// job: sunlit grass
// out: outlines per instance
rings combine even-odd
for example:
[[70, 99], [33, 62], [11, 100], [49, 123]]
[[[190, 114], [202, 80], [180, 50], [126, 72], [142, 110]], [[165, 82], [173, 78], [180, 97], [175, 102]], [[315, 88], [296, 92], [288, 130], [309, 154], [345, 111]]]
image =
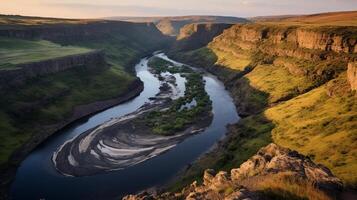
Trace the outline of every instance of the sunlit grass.
[[286, 173], [284, 174], [275, 174], [266, 176], [258, 177], [254, 177], [243, 180], [243, 185], [247, 187], [251, 190], [259, 192], [265, 197], [269, 197], [272, 199], [281, 200], [285, 199], [294, 200], [303, 200], [307, 199], [320, 200], [332, 200], [332, 198], [327, 196], [325, 193], [315, 187], [312, 183], [294, 176], [293, 174]]
[[298, 97], [266, 110], [265, 115], [274, 123], [275, 127], [272, 131], [273, 141], [278, 144], [298, 151], [313, 158], [317, 162], [325, 165], [331, 169], [336, 176], [340, 177], [346, 184], [357, 184], [357, 109], [356, 96], [351, 92], [341, 96], [337, 95], [331, 97], [327, 95], [326, 87], [322, 86]]
[[254, 70], [245, 76], [249, 81], [251, 86], [254, 88], [269, 94], [269, 103], [275, 102], [287, 97], [291, 96], [295, 96], [312, 86], [313, 84], [307, 77], [303, 76], [299, 76], [293, 75], [285, 68], [272, 65], [258, 65]]

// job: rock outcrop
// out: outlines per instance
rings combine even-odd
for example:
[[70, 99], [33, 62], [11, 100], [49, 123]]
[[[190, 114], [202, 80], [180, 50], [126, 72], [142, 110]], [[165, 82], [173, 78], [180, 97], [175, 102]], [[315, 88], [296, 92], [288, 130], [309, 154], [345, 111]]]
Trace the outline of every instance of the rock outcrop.
[[195, 182], [184, 188], [181, 192], [175, 193], [150, 194], [146, 192], [141, 193], [137, 195], [130, 195], [123, 198], [125, 200], [161, 199], [208, 199], [215, 200], [224, 199], [229, 200], [252, 199], [267, 199], [257, 186], [262, 182], [275, 176], [286, 177], [292, 185], [294, 180], [307, 182], [318, 191], [324, 194], [327, 190], [326, 197], [333, 192], [338, 192], [342, 185], [341, 181], [332, 174], [329, 169], [321, 165], [313, 163], [309, 158], [302, 155], [297, 152], [273, 144], [260, 149], [258, 153], [240, 166], [240, 168], [232, 169], [230, 174], [223, 171], [217, 173], [212, 169], [205, 170], [202, 185]]
[[248, 178], [256, 176], [265, 176], [275, 174], [285, 174], [292, 177], [296, 178], [300, 178], [306, 180], [319, 188], [331, 191], [332, 190], [336, 191], [342, 188], [342, 182], [336, 177], [332, 173], [328, 168], [322, 165], [316, 164], [309, 158], [294, 151], [284, 148], [280, 147], [275, 144], [271, 144], [259, 150], [257, 154], [241, 165], [240, 168], [231, 170], [231, 174], [232, 180], [238, 181], [242, 181]]
[[108, 67], [105, 60], [104, 52], [99, 50], [87, 53], [62, 57], [41, 61], [21, 64], [17, 65], [12, 69], [8, 69], [0, 70], [0, 88], [12, 86], [17, 86], [23, 84], [27, 79], [34, 78], [45, 75], [52, 74], [66, 70], [71, 68], [80, 66], [84, 66], [88, 69], [103, 69]]
[[180, 33], [177, 37], [177, 41], [174, 44], [172, 48], [176, 51], [186, 51], [194, 49], [197, 49], [207, 45], [207, 44], [213, 40], [213, 38], [219, 35], [226, 29], [232, 26], [234, 24], [216, 24], [208, 23], [206, 24], [189, 24], [180, 29]]
[[[253, 24], [255, 25], [236, 25], [230, 29], [226, 30], [220, 39], [224, 39], [235, 38], [235, 44], [240, 46], [243, 49], [247, 49], [255, 45], [259, 42], [269, 40], [271, 44], [277, 45], [280, 44], [287, 43], [296, 48], [303, 48], [312, 50], [331, 51], [339, 53], [357, 53], [356, 49], [357, 39], [353, 38], [357, 30], [354, 28], [347, 29], [337, 27], [333, 28], [324, 27], [320, 28], [310, 28], [287, 26], [274, 26]], [[285, 46], [286, 49], [289, 46]]]
[[352, 90], [357, 90], [357, 64], [356, 62], [354, 63], [349, 63], [347, 72], [348, 80], [350, 84]]

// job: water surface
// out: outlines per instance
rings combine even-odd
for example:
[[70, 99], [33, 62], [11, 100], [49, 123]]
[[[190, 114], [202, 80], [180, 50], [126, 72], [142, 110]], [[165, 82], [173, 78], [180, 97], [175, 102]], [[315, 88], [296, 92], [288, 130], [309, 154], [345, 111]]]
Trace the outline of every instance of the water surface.
[[[217, 141], [223, 137], [226, 132], [226, 125], [230, 123], [235, 123], [239, 119], [234, 105], [232, 99], [222, 83], [215, 76], [208, 74], [203, 75], [206, 82], [205, 88], [212, 102], [214, 116], [211, 124], [205, 131], [200, 134], [190, 137], [169, 151], [152, 159], [131, 167], [118, 171], [86, 177], [67, 177], [62, 175], [56, 171], [51, 161], [51, 157], [56, 150], [67, 140], [72, 138], [92, 128], [109, 120], [114, 117], [119, 117], [125, 115], [134, 111], [147, 102], [150, 97], [154, 97], [159, 91], [160, 82], [147, 69], [147, 59], [143, 58], [136, 66], [137, 75], [144, 83], [144, 91], [136, 98], [128, 102], [106, 110], [71, 125], [67, 128], [61, 131], [46, 141], [32, 152], [22, 163], [18, 169], [14, 182], [11, 188], [11, 194], [14, 199], [25, 199], [30, 200], [34, 199], [59, 200], [84, 199], [88, 200], [93, 199], [118, 199], [123, 195], [136, 192], [152, 186], [163, 184], [171, 179], [182, 169], [212, 147]], [[159, 56], [167, 58], [163, 53]]]

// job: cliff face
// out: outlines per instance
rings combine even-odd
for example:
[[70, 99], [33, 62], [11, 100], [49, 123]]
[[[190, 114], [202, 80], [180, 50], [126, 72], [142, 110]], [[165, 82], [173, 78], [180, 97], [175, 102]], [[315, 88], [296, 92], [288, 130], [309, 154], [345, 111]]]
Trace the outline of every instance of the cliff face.
[[220, 34], [226, 29], [232, 26], [232, 24], [189, 24], [180, 29], [180, 34], [177, 36], [177, 40], [172, 47], [174, 51], [186, 51], [199, 48], [205, 46], [210, 42], [211, 42], [213, 38]]
[[348, 80], [350, 84], [352, 90], [357, 90], [357, 63], [349, 63], [348, 68], [347, 74], [348, 78]]
[[65, 43], [70, 43], [74, 41], [85, 41], [99, 39], [114, 33], [116, 34], [125, 35], [127, 39], [134, 40], [138, 42], [142, 41], [149, 38], [155, 42], [159, 42], [163, 37], [160, 31], [156, 28], [154, 24], [150, 23], [133, 23], [127, 22], [105, 21], [98, 21], [96, 22], [90, 22], [82, 24], [57, 24], [51, 25], [29, 26], [8, 26], [0, 29], [0, 36], [17, 38], [24, 39], [41, 39], [48, 40], [56, 42]]
[[225, 34], [230, 35], [230, 37], [240, 38], [242, 41], [255, 43], [261, 41], [266, 40], [270, 40], [274, 44], [281, 44], [287, 42], [300, 48], [304, 48], [318, 50], [334, 51], [335, 52], [356, 53], [356, 49], [357, 39], [355, 36], [356, 30], [351, 31], [345, 30], [342, 28], [324, 28], [318, 29], [299, 27], [278, 27], [263, 25], [258, 25], [237, 25], [232, 29], [227, 30]]
[[[276, 196], [284, 197], [282, 191], [287, 190], [285, 184], [291, 185], [290, 192], [300, 198], [327, 199], [334, 199], [338, 193], [342, 186], [341, 181], [337, 178], [324, 166], [315, 164], [308, 158], [294, 151], [280, 147], [274, 144], [271, 144], [261, 149], [258, 153], [245, 162], [238, 168], [232, 169], [230, 173], [222, 171], [217, 173], [213, 170], [205, 170], [203, 178], [203, 184], [199, 184], [195, 182], [185, 188], [181, 192], [175, 193], [150, 194], [145, 192], [138, 195], [131, 195], [123, 198], [126, 200], [161, 199], [210, 199], [214, 200], [225, 199], [270, 199], [268, 195], [264, 191], [267, 187], [277, 191]], [[300, 187], [300, 192], [294, 191], [293, 187]], [[284, 199], [289, 199], [287, 195]]]
[[355, 51], [357, 27], [319, 26], [298, 26], [266, 24], [260, 24], [234, 25], [215, 38], [206, 47], [185, 52], [184, 51], [172, 53], [171, 56], [195, 66], [201, 66], [218, 76], [224, 81], [233, 98], [239, 114], [244, 118], [228, 131], [227, 137], [216, 150], [197, 162], [185, 172], [181, 182], [194, 177], [203, 169], [210, 168], [220, 169], [225, 168], [231, 168], [232, 163], [241, 164], [243, 160], [252, 155], [259, 148], [271, 141], [298, 151], [306, 155], [310, 155], [314, 161], [326, 165], [347, 185], [355, 185], [357, 175], [350, 170], [357, 164], [354, 154], [355, 144], [353, 137], [356, 128], [356, 95], [351, 89], [356, 90], [356, 71], [355, 63], [357, 56]]
[[52, 74], [66, 70], [72, 68], [80, 66], [86, 66], [88, 70], [93, 69], [107, 68], [108, 66], [105, 60], [103, 51], [93, 51], [88, 53], [68, 56], [52, 59], [37, 62], [21, 64], [14, 66], [14, 69], [4, 70], [0, 70], [0, 88], [3, 88], [11, 86], [18, 86], [24, 83], [27, 79], [34, 78], [45, 75]]

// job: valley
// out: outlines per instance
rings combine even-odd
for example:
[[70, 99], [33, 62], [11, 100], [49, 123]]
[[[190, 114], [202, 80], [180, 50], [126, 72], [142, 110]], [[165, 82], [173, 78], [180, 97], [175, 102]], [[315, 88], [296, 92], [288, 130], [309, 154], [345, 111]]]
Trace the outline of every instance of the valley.
[[162, 17], [117, 17], [86, 20], [28, 17], [0, 15], [0, 93], [3, 97], [0, 101], [0, 159], [1, 199], [119, 199], [123, 197], [127, 200], [160, 199], [343, 199], [346, 194], [356, 196], [357, 172], [357, 39], [356, 12], [338, 12], [310, 15], [244, 18], [205, 16]]

